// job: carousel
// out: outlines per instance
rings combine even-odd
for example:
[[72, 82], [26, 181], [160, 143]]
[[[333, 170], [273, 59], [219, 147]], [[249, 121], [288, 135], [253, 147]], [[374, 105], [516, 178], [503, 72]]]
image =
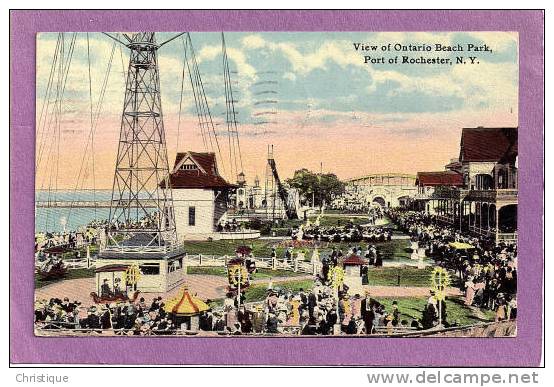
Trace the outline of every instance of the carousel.
[[177, 326], [181, 326], [183, 330], [196, 332], [199, 328], [199, 317], [202, 313], [211, 310], [210, 306], [203, 301], [189, 293], [187, 286], [183, 286], [176, 297], [167, 301], [163, 307], [165, 312], [172, 315], [172, 319]]

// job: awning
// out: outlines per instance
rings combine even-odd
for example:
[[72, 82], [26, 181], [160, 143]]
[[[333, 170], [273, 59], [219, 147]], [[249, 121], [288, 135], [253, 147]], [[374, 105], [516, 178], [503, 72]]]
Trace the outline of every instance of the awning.
[[475, 248], [473, 245], [465, 243], [459, 242], [450, 242], [449, 245], [451, 247], [458, 250], [467, 250]]

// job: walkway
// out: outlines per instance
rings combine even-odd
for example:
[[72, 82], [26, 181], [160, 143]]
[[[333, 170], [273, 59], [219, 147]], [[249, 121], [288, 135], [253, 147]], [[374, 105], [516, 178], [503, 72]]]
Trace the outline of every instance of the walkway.
[[[95, 278], [82, 278], [77, 279], [62, 281], [36, 289], [35, 296], [38, 300], [44, 299], [69, 297], [71, 301], [76, 300], [81, 301], [83, 306], [89, 306], [93, 304], [89, 293], [95, 289]], [[211, 275], [186, 275], [183, 284], [187, 284], [192, 294], [196, 294], [202, 299], [208, 299], [212, 300], [224, 298], [228, 284], [227, 277]], [[402, 298], [407, 297], [429, 297], [429, 289], [425, 287], [370, 286], [370, 290], [372, 297]], [[175, 297], [182, 285], [180, 285], [166, 293], [146, 293], [142, 295], [148, 304], [154, 297], [160, 296], [164, 299]], [[277, 277], [271, 278], [273, 284], [280, 282], [308, 280], [314, 278], [308, 274], [303, 276], [287, 277]], [[456, 288], [449, 288], [446, 295], [453, 296], [460, 296], [461, 292]], [[252, 281], [252, 284], [269, 284], [270, 278], [264, 278]]]

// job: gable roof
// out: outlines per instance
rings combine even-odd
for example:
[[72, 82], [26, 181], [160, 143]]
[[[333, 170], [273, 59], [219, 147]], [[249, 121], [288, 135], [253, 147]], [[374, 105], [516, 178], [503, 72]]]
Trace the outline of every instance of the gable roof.
[[[234, 188], [236, 186], [227, 182], [223, 177], [219, 175], [215, 153], [211, 152], [179, 152], [177, 153], [173, 169], [169, 178], [171, 189], [194, 188], [210, 188], [214, 189], [221, 188]], [[188, 158], [197, 165], [199, 169], [189, 170], [183, 170], [179, 168]], [[160, 187], [165, 189], [165, 181], [161, 181]]]
[[445, 165], [445, 169], [448, 170], [458, 170], [460, 169], [462, 165], [460, 161], [458, 160], [454, 160], [456, 161], [452, 161]]
[[442, 171], [438, 172], [417, 172], [416, 185], [431, 186], [463, 186], [463, 177], [460, 173], [453, 171]]
[[518, 128], [490, 128], [479, 127], [475, 128], [463, 128], [461, 138], [460, 161], [465, 162], [498, 162], [502, 160], [507, 153], [517, 152], [517, 134]]
[[178, 169], [183, 162], [190, 158], [200, 169], [209, 174], [218, 174], [217, 164], [216, 159], [215, 153], [211, 152], [202, 152], [204, 153], [196, 152], [189, 151], [187, 152], [179, 152], [177, 153], [174, 165], [174, 171]]

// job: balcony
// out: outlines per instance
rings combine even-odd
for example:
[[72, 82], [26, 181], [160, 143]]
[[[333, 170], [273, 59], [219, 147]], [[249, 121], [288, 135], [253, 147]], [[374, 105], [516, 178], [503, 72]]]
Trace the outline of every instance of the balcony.
[[472, 201], [480, 201], [494, 203], [500, 201], [513, 202], [517, 203], [517, 195], [518, 193], [517, 189], [492, 189], [490, 190], [473, 190], [467, 191], [466, 199]]
[[428, 200], [433, 198], [433, 195], [429, 193], [418, 193], [414, 195], [411, 197], [415, 200]]
[[430, 199], [443, 199], [462, 200], [464, 199], [468, 191], [467, 189], [461, 189], [449, 187], [441, 187], [436, 189]]

